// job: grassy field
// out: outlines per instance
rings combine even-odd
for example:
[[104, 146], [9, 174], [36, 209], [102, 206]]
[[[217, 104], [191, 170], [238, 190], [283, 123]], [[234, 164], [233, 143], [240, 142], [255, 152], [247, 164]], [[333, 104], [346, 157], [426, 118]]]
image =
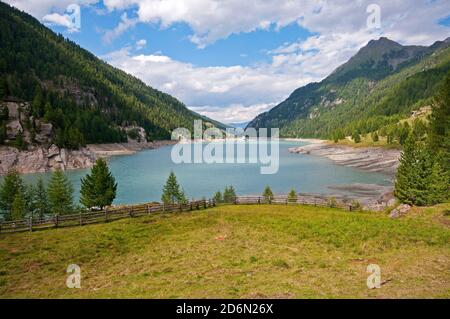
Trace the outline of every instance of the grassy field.
[[[30, 297], [49, 298], [137, 297], [150, 298], [335, 298], [339, 297], [362, 298], [419, 297], [450, 298], [450, 217], [442, 213], [450, 208], [450, 203], [430, 208], [416, 209], [407, 217], [393, 220], [380, 213], [347, 212], [333, 209], [299, 206], [223, 206], [199, 212], [158, 215], [117, 221], [105, 224], [5, 235], [0, 236], [0, 298]], [[78, 264], [81, 268], [81, 289], [67, 289], [66, 284], [66, 269], [69, 264]], [[381, 268], [381, 289], [368, 289], [366, 267], [370, 264], [378, 264]]]

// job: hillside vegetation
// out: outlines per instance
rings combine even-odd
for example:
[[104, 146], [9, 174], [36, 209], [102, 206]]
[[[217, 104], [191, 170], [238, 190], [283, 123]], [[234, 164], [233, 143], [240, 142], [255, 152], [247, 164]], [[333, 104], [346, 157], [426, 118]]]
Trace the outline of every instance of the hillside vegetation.
[[[22, 124], [31, 130], [33, 134], [39, 133], [39, 124], [34, 123], [37, 118], [53, 125], [55, 142], [62, 147], [75, 148], [86, 143], [126, 142], [127, 137], [122, 128], [126, 126], [137, 125], [144, 128], [148, 139], [170, 139], [170, 131], [177, 127], [192, 128], [194, 119], [204, 118], [188, 109], [175, 98], [152, 88], [136, 78], [111, 66], [62, 36], [54, 33], [28, 14], [15, 9], [4, 3], [0, 3], [0, 89], [0, 100], [14, 100], [30, 102], [24, 109], [28, 116]], [[5, 119], [1, 118], [1, 133], [5, 133]]]
[[371, 41], [346, 63], [337, 69], [328, 77], [319, 83], [311, 83], [294, 91], [290, 97], [269, 111], [256, 117], [248, 126], [257, 128], [262, 127], [279, 127], [281, 135], [287, 137], [314, 137], [332, 139], [342, 139], [353, 134], [365, 134], [379, 130], [382, 136], [391, 136], [391, 143], [394, 139], [402, 143], [404, 128], [397, 122], [410, 116], [412, 111], [430, 105], [445, 77], [450, 71], [450, 38], [444, 41], [439, 41], [429, 47], [415, 46], [404, 46], [385, 38]]
[[[362, 298], [415, 297], [450, 297], [450, 227], [450, 219], [444, 213], [450, 206], [445, 204], [431, 208], [414, 208], [407, 217], [391, 219], [381, 213], [346, 212], [335, 209], [303, 206], [266, 205], [250, 206], [222, 206], [198, 212], [163, 214], [122, 220], [105, 224], [5, 235], [0, 239], [0, 298], [34, 297], [81, 298], [88, 297], [201, 298], [333, 298], [341, 297]], [[81, 267], [81, 289], [66, 288], [67, 266], [74, 263]], [[366, 282], [368, 275], [366, 269], [370, 263], [381, 266], [381, 289], [368, 289]]]

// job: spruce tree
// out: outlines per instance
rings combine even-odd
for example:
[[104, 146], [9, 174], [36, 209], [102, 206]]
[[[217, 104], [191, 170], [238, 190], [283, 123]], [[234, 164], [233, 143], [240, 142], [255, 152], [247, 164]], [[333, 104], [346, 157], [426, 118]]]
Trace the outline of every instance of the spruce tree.
[[42, 219], [46, 215], [50, 213], [50, 211], [47, 193], [43, 180], [40, 178], [37, 183], [35, 189], [34, 187], [33, 201], [34, 209], [33, 211], [35, 215], [36, 216], [40, 219]]
[[224, 199], [223, 199], [225, 203], [232, 203], [235, 201], [236, 195], [234, 187], [230, 185], [231, 186], [225, 187], [223, 198], [224, 196]]
[[354, 142], [355, 143], [359, 143], [361, 142], [361, 138], [359, 133], [360, 132], [357, 131], [353, 132], [352, 137], [352, 138]]
[[270, 187], [267, 185], [264, 190], [264, 191], [262, 195], [265, 203], [271, 203], [273, 199], [274, 195]]
[[90, 174], [86, 175], [86, 177], [81, 179], [80, 201], [86, 208], [99, 207], [102, 209], [106, 206], [111, 205], [116, 196], [117, 184], [114, 177], [109, 170], [106, 161], [100, 157], [92, 168]]
[[395, 187], [395, 195], [401, 202], [410, 204], [414, 204], [415, 200], [415, 196], [414, 192], [416, 183], [416, 169], [418, 157], [417, 148], [417, 144], [415, 139], [413, 135], [411, 135], [406, 139], [401, 156], [399, 165], [396, 176]]
[[432, 106], [432, 111], [430, 124], [428, 144], [430, 152], [437, 158], [439, 158], [441, 167], [446, 173], [449, 179], [447, 184], [450, 185], [450, 88], [450, 72], [446, 77], [442, 84], [442, 86]]
[[222, 193], [219, 191], [217, 191], [214, 196], [214, 199], [216, 203], [221, 203], [223, 200]]
[[5, 220], [11, 220], [12, 216], [11, 215], [11, 211], [13, 203], [17, 194], [19, 193], [23, 195], [25, 191], [25, 186], [19, 174], [15, 171], [10, 171], [4, 178], [3, 182], [0, 187], [0, 208], [3, 212], [3, 216]]
[[163, 193], [161, 199], [163, 203], [168, 204], [182, 203], [184, 195], [184, 194], [181, 190], [176, 177], [173, 171], [171, 171], [165, 185], [163, 189]]
[[70, 214], [73, 210], [73, 186], [67, 178], [62, 171], [58, 170], [52, 173], [51, 179], [48, 186], [48, 197], [50, 209], [52, 214], [60, 214], [58, 215]]
[[25, 218], [27, 212], [26, 211], [26, 203], [23, 196], [22, 192], [18, 192], [15, 196], [12, 204], [11, 211], [11, 219], [13, 220], [17, 220]]
[[293, 188], [292, 188], [289, 193], [288, 196], [288, 201], [291, 202], [297, 202], [297, 193], [295, 189]]

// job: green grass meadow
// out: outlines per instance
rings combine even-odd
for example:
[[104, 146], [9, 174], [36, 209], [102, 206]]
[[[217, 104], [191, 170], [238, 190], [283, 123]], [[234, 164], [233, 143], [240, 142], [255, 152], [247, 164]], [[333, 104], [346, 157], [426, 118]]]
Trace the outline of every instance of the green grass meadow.
[[[450, 216], [445, 216], [444, 211], [450, 209], [450, 203], [430, 208], [416, 208], [406, 217], [391, 220], [383, 213], [349, 212], [335, 209], [296, 205], [292, 206], [275, 205], [221, 206], [201, 211], [153, 215], [144, 217], [125, 219], [103, 224], [0, 235], [0, 297], [5, 298], [450, 298]], [[66, 268], [70, 263], [81, 266], [81, 289], [66, 288]], [[382, 285], [380, 289], [368, 289], [366, 267], [370, 264], [380, 265]]]

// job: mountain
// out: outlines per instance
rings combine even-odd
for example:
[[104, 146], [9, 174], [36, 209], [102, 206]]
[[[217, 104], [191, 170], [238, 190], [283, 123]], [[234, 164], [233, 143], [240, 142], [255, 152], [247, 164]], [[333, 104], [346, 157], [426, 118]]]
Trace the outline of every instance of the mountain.
[[[14, 126], [29, 128], [31, 139], [38, 133], [42, 124], [51, 124], [52, 132], [52, 141], [61, 147], [76, 148], [86, 143], [105, 143], [126, 141], [129, 136], [137, 137], [136, 130], [144, 129], [146, 139], [170, 139], [170, 133], [174, 128], [185, 127], [192, 130], [194, 119], [206, 119], [200, 115], [189, 110], [179, 101], [173, 97], [150, 87], [138, 79], [118, 69], [111, 66], [62, 36], [54, 33], [31, 16], [0, 1], [0, 101], [13, 101], [20, 103], [18, 113], [30, 115], [20, 119]], [[3, 116], [0, 120], [0, 142], [8, 142], [7, 130], [11, 124]], [[213, 121], [209, 121], [205, 126], [211, 126]], [[226, 127], [217, 122], [213, 122], [220, 127]]]
[[262, 128], [280, 128], [280, 135], [287, 137], [309, 137], [330, 138], [336, 135], [350, 135], [354, 132], [367, 133], [389, 126], [410, 115], [412, 111], [429, 105], [445, 75], [450, 71], [450, 38], [435, 43], [429, 47], [423, 46], [405, 46], [383, 37], [377, 40], [372, 40], [347, 62], [339, 67], [320, 83], [311, 83], [294, 91], [287, 99], [269, 111], [261, 114], [251, 121], [247, 127]]
[[240, 128], [244, 129], [250, 122], [248, 120], [247, 122], [243, 122], [229, 123], [229, 127], [230, 126], [237, 129]]

